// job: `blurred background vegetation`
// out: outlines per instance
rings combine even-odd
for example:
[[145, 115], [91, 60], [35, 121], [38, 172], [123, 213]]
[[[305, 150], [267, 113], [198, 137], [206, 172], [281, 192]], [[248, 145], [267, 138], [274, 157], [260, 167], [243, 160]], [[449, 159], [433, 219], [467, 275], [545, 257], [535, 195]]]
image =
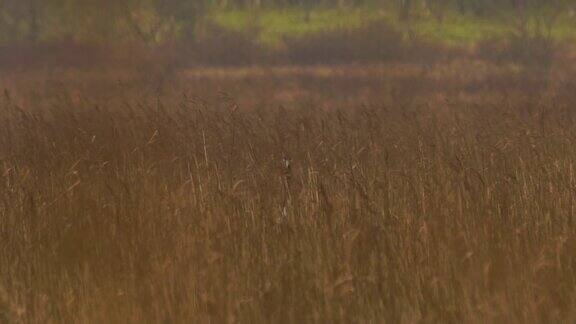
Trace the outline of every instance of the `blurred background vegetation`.
[[284, 37], [337, 28], [356, 28], [368, 21], [382, 19], [397, 23], [407, 23], [416, 30], [447, 42], [465, 42], [477, 40], [487, 34], [501, 34], [513, 28], [521, 28], [523, 23], [539, 25], [543, 29], [550, 28], [560, 39], [574, 36], [573, 20], [576, 1], [570, 0], [399, 0], [80, 0], [0, 0], [0, 38], [3, 43], [9, 42], [66, 40], [97, 41], [115, 41], [135, 38], [146, 43], [165, 41], [172, 38], [193, 37], [205, 23], [214, 23], [234, 30], [257, 32], [261, 40], [271, 43], [277, 43]]
[[[468, 48], [489, 40], [509, 39], [511, 35], [524, 39], [541, 38], [547, 41], [566, 42], [574, 39], [576, 0], [311, 0], [50, 0], [0, 0], [0, 60], [9, 61], [9, 56], [26, 57], [22, 53], [35, 49], [36, 53], [59, 49], [68, 53], [88, 53], [94, 56], [96, 46], [113, 46], [120, 52], [120, 44], [135, 44], [144, 48], [162, 48], [171, 45], [196, 44], [196, 50], [191, 51], [193, 57], [202, 46], [207, 52], [198, 56], [214, 57], [218, 50], [206, 50], [209, 46], [219, 46], [222, 53], [238, 47], [242, 57], [252, 57], [241, 61], [264, 61], [263, 49], [267, 50], [298, 46], [298, 42], [306, 38], [305, 44], [316, 44], [319, 36], [332, 36], [331, 40], [347, 42], [350, 35], [334, 37], [334, 33], [352, 33], [372, 24], [383, 26], [383, 32], [396, 32], [403, 39], [419, 38], [428, 42], [450, 47]], [[370, 37], [379, 33], [372, 26], [371, 31]], [[397, 39], [396, 35], [385, 40]]]

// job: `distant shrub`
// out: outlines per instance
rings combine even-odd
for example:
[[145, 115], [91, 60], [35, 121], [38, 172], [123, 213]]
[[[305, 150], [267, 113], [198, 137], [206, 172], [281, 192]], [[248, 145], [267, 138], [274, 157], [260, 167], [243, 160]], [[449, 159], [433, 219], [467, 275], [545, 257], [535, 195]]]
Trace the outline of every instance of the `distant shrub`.
[[32, 44], [26, 43], [5, 45], [0, 47], [0, 67], [5, 68], [16, 68], [23, 67], [32, 68], [51, 66], [82, 67], [89, 67], [106, 63], [107, 57], [104, 50], [100, 46], [79, 43], [72, 41], [58, 41]]
[[205, 65], [222, 65], [226, 66], [243, 65], [250, 65], [263, 62], [267, 60], [267, 50], [257, 42], [254, 37], [244, 33], [228, 30], [215, 25], [209, 25], [202, 34], [189, 43], [185, 45], [189, 60], [189, 63]]
[[325, 63], [358, 62], [367, 62], [389, 60], [394, 60], [403, 57], [407, 49], [402, 33], [388, 24], [381, 22], [377, 22], [368, 25], [363, 28], [354, 30], [336, 30], [323, 32], [301, 37], [285, 38], [286, 51], [288, 59], [294, 63], [312, 64]]
[[499, 63], [516, 63], [529, 66], [549, 67], [553, 62], [554, 58], [559, 46], [552, 38], [540, 33], [512, 33], [506, 37], [492, 38], [481, 41], [477, 46], [477, 54], [482, 58]]
[[136, 42], [130, 42], [115, 44], [94, 44], [65, 41], [31, 44], [25, 43], [0, 46], [0, 68], [57, 67], [90, 67], [103, 66], [140, 67], [149, 65], [167, 67], [184, 67], [196, 65], [216, 65], [223, 66], [256, 64], [265, 61], [267, 51], [254, 38], [242, 33], [224, 29], [210, 24], [198, 38], [190, 40], [180, 39], [157, 44], [144, 44]]

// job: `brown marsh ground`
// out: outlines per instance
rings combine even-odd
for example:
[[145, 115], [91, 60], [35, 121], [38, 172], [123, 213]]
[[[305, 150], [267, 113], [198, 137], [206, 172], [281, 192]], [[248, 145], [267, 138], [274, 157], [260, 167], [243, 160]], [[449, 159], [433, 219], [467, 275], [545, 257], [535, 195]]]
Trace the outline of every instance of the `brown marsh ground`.
[[11, 72], [0, 79], [4, 92], [0, 101], [0, 323], [254, 323], [359, 322], [382, 323], [568, 323], [576, 321], [576, 75], [570, 64], [557, 64], [547, 70], [465, 59], [431, 65], [397, 64], [366, 66], [295, 68], [202, 69], [179, 72], [163, 78], [151, 73], [93, 71]]

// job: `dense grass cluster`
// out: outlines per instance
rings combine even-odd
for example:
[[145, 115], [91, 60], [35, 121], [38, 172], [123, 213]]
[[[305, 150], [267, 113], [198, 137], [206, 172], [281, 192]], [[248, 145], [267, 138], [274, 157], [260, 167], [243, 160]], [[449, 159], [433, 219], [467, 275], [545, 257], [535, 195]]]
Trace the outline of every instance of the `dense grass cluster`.
[[[6, 91], [0, 102], [0, 322], [58, 323], [283, 322], [485, 323], [570, 322], [576, 320], [576, 115], [573, 110], [575, 82], [568, 68], [547, 76], [471, 62], [423, 69], [411, 66], [379, 67], [359, 71], [273, 74], [241, 74], [236, 78], [185, 74], [151, 86], [151, 81], [60, 73], [58, 81], [37, 82], [30, 76], [13, 77], [16, 91]], [[218, 86], [231, 94], [213, 95]]]

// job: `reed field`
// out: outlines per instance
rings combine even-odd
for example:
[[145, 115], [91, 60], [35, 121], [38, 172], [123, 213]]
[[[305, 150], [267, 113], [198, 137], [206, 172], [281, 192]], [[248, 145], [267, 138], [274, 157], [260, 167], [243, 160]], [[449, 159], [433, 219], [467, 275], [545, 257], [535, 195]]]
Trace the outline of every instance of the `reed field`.
[[576, 319], [576, 76], [573, 64], [560, 62], [543, 69], [466, 58], [434, 64], [400, 63], [335, 67], [195, 69], [160, 75], [136, 71], [79, 70], [12, 72], [0, 78], [3, 93], [0, 100], [0, 323], [573, 323]]

